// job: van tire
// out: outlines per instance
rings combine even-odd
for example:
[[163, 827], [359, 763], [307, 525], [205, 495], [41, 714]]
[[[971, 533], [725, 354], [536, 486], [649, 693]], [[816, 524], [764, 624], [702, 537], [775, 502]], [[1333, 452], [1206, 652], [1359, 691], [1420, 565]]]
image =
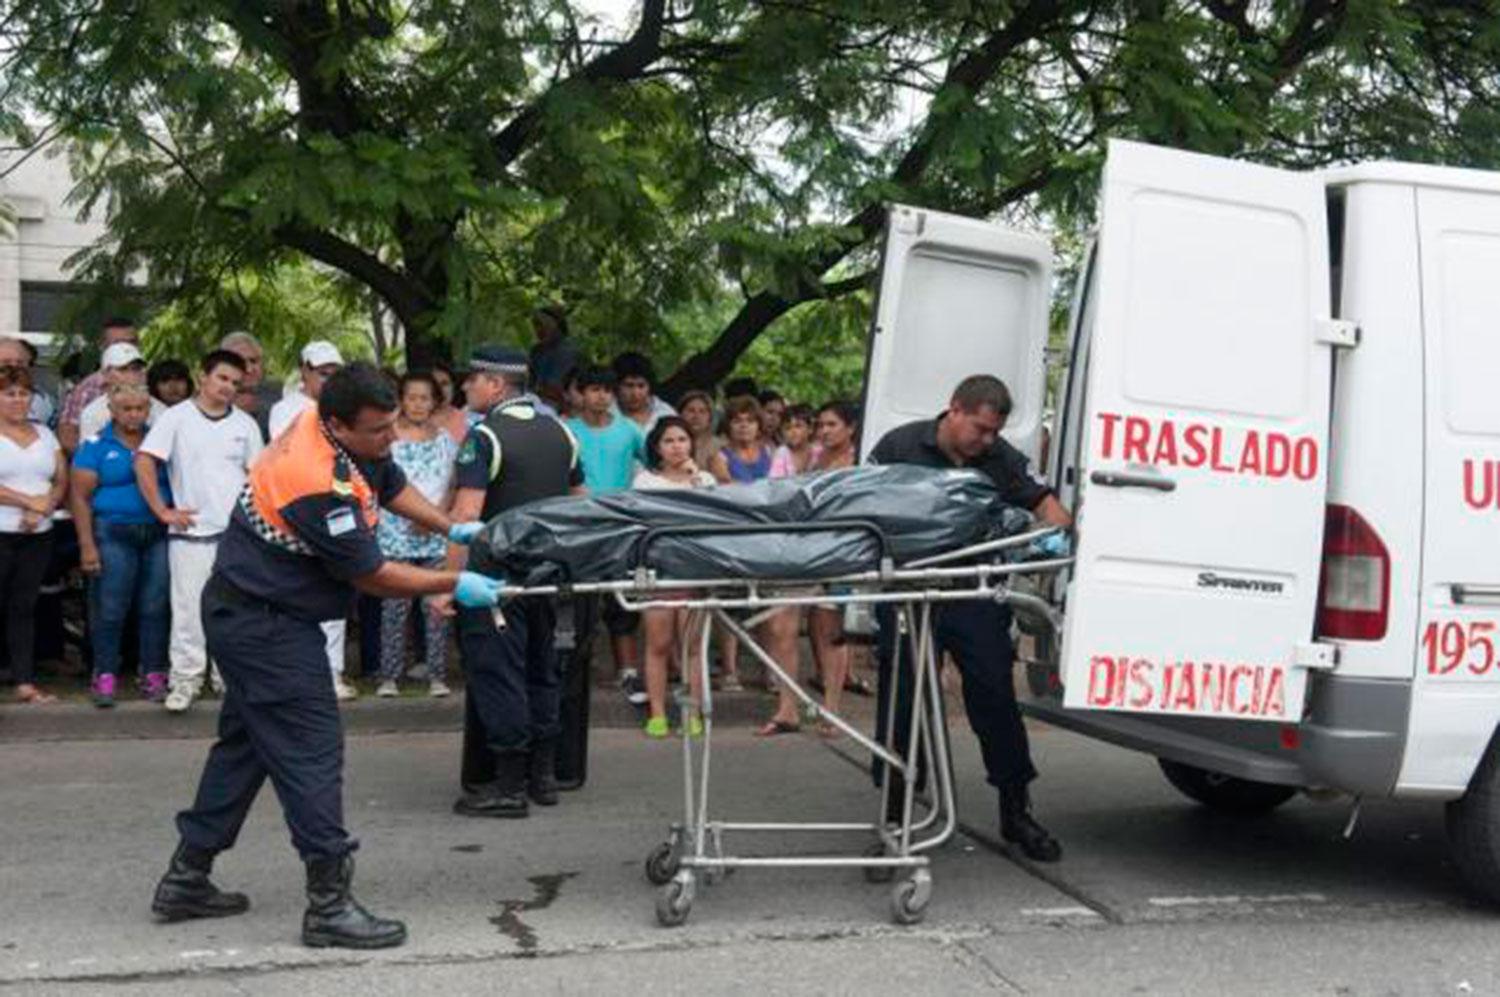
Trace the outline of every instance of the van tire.
[[1158, 764], [1169, 782], [1186, 796], [1217, 812], [1240, 816], [1251, 816], [1268, 812], [1295, 796], [1298, 791], [1297, 787], [1253, 781], [1230, 776], [1159, 757]]
[[1446, 804], [1445, 820], [1451, 855], [1466, 889], [1485, 903], [1500, 906], [1500, 737], [1492, 741], [1471, 779], [1465, 795]]

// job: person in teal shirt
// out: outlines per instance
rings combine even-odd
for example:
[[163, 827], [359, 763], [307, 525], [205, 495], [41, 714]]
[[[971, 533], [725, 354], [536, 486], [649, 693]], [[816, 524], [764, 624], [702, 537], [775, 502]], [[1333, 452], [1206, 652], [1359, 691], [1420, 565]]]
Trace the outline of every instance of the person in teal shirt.
[[643, 435], [634, 423], [613, 410], [615, 399], [615, 376], [609, 369], [590, 367], [579, 373], [577, 383], [583, 398], [582, 413], [567, 420], [567, 426], [578, 441], [580, 457], [584, 470], [584, 483], [589, 493], [595, 495], [629, 489], [637, 470], [646, 465]]

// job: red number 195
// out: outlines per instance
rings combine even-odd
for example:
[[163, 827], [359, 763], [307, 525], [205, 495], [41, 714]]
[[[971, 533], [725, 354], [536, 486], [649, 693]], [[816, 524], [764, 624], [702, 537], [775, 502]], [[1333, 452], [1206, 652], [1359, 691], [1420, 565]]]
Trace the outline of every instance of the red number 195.
[[1422, 641], [1426, 656], [1428, 675], [1448, 675], [1464, 667], [1472, 675], [1479, 676], [1490, 672], [1497, 664], [1495, 643], [1491, 635], [1496, 630], [1496, 623], [1488, 621], [1473, 621], [1465, 625], [1455, 621], [1440, 623], [1435, 621], [1427, 624], [1423, 632]]

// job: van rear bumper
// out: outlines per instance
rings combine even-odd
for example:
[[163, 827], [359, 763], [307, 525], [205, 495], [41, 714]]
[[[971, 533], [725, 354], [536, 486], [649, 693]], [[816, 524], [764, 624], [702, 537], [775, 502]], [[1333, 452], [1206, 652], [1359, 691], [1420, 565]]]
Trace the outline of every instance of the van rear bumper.
[[1059, 698], [1031, 696], [1022, 698], [1022, 709], [1030, 717], [1130, 749], [1244, 779], [1276, 784], [1336, 789], [1359, 795], [1388, 796], [1396, 785], [1404, 747], [1411, 692], [1410, 682], [1315, 674], [1309, 694], [1308, 718], [1295, 728], [1299, 736], [1295, 747], [1282, 747], [1282, 724], [1066, 709]]

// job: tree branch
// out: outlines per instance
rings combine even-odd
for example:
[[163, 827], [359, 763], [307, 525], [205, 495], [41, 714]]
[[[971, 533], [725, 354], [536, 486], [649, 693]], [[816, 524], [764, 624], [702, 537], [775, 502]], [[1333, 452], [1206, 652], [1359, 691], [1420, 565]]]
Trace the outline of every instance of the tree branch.
[[408, 330], [420, 327], [422, 317], [440, 307], [411, 278], [380, 260], [377, 256], [338, 236], [296, 223], [287, 223], [273, 230], [272, 235], [282, 245], [295, 249], [366, 284], [386, 301]]
[[635, 78], [661, 56], [667, 0], [644, 0], [640, 22], [632, 36], [623, 44], [597, 56], [584, 65], [581, 70], [544, 91], [509, 122], [492, 140], [491, 149], [499, 170], [505, 169], [523, 153], [534, 138], [546, 103], [560, 90], [593, 83], [624, 82]]

